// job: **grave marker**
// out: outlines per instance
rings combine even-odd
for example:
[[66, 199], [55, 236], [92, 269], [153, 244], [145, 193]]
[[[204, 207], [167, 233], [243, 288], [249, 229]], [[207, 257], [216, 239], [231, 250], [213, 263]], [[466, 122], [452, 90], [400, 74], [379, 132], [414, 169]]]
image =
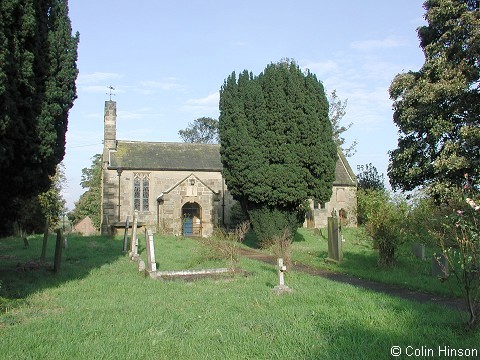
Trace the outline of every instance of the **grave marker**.
[[129, 217], [127, 214], [125, 225], [124, 237], [123, 244], [123, 249], [122, 251], [124, 255], [127, 251], [128, 237], [129, 221]]
[[339, 219], [338, 219], [335, 208], [332, 212], [332, 217], [328, 217], [328, 257], [326, 261], [340, 262], [343, 260], [342, 243], [342, 239], [340, 235]]
[[425, 245], [422, 243], [413, 243], [411, 247], [412, 251], [415, 257], [420, 258], [418, 259], [424, 260], [426, 259], [425, 254]]
[[147, 257], [146, 272], [151, 277], [155, 277], [156, 273], [156, 265], [154, 247], [154, 239], [152, 231], [150, 229], [146, 230], [146, 253]]
[[138, 256], [138, 246], [137, 231], [138, 211], [134, 211], [132, 229], [132, 233], [130, 247], [129, 257], [132, 259], [136, 259]]
[[292, 291], [293, 290], [286, 285], [285, 284], [284, 273], [287, 269], [283, 262], [283, 258], [278, 258], [278, 266], [277, 266], [279, 277], [279, 285], [275, 286], [273, 290], [278, 294], [287, 293]]

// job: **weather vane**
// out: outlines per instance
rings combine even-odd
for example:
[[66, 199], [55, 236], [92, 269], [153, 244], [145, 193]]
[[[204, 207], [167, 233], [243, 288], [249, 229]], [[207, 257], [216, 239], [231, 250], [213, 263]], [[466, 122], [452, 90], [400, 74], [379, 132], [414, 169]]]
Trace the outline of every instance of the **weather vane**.
[[108, 89], [110, 90], [109, 93], [105, 93], [108, 95], [109, 95], [110, 99], [110, 101], [112, 100], [112, 96], [115, 96], [115, 94], [111, 92], [116, 89], [112, 86], [109, 86]]

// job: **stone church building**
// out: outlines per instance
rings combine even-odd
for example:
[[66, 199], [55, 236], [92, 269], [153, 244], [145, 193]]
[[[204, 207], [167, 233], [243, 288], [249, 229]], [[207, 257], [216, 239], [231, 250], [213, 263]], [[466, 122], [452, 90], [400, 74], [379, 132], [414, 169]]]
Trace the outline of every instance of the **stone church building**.
[[[104, 145], [102, 165], [102, 199], [101, 230], [103, 234], [111, 233], [123, 229], [127, 215], [131, 222], [134, 211], [138, 211], [138, 221], [154, 231], [177, 235], [196, 236], [210, 236], [216, 226], [228, 226], [230, 222], [230, 209], [235, 202], [229, 193], [221, 173], [222, 167], [218, 145], [163, 142], [149, 142], [116, 140], [116, 101], [106, 101], [104, 117]], [[312, 227], [326, 227], [327, 218], [334, 208], [338, 211], [345, 224], [355, 225], [356, 189], [356, 178], [342, 153], [339, 151], [332, 197], [328, 203], [311, 202], [311, 209], [307, 215], [305, 226]]]

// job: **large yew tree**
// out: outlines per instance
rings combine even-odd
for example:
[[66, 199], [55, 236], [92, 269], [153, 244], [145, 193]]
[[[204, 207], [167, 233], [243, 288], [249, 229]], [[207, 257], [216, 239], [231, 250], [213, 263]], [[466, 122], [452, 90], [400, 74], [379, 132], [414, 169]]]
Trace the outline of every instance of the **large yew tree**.
[[320, 201], [329, 201], [331, 194], [337, 153], [337, 149], [332, 137], [332, 126], [328, 117], [328, 103], [322, 83], [311, 72], [303, 73], [295, 62], [287, 60], [268, 65], [262, 73], [256, 76], [246, 70], [237, 77], [233, 72], [225, 81], [220, 92], [220, 107], [219, 130], [221, 146], [221, 155], [226, 183], [230, 192], [248, 214], [257, 234], [262, 239], [280, 233], [286, 227], [291, 236], [305, 217], [301, 207], [307, 199], [314, 198]]
[[399, 189], [411, 190], [419, 186], [428, 185], [435, 195], [441, 195], [450, 185], [460, 185], [466, 172], [478, 184], [480, 164], [480, 24], [479, 0], [429, 0], [424, 3], [426, 24], [418, 29], [418, 34], [425, 57], [425, 62], [420, 70], [397, 75], [391, 84], [390, 95], [394, 103], [394, 122], [398, 126], [400, 135], [397, 149], [391, 152], [388, 173], [392, 186]]
[[64, 156], [65, 150], [65, 134], [67, 130], [68, 113], [76, 96], [75, 81], [78, 73], [76, 63], [77, 57], [78, 35], [72, 36], [71, 22], [68, 16], [68, 2], [64, 0], [1, 0], [0, 5], [0, 170], [0, 182], [0, 232], [5, 232], [8, 221], [16, 218], [18, 209], [24, 200], [33, 197], [49, 188], [51, 177]]

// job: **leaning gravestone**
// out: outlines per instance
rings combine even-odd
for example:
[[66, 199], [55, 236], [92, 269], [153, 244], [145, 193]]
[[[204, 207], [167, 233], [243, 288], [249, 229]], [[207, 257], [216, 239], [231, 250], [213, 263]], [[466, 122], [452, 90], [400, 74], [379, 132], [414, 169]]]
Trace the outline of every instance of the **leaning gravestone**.
[[138, 211], [134, 211], [132, 229], [132, 233], [130, 247], [129, 257], [133, 260], [135, 260], [138, 256], [138, 246], [137, 231]]
[[343, 260], [342, 243], [342, 239], [340, 235], [339, 219], [338, 218], [335, 209], [332, 212], [332, 217], [328, 217], [328, 257], [326, 261], [340, 262]]
[[146, 253], [147, 257], [146, 270], [145, 268], [146, 274], [147, 274], [151, 277], [155, 277], [156, 275], [156, 265], [154, 247], [154, 239], [152, 231], [149, 229], [147, 230], [146, 231]]
[[127, 251], [128, 238], [129, 220], [129, 216], [127, 215], [125, 223], [125, 227], [123, 243], [123, 247], [122, 251], [124, 255]]
[[425, 245], [422, 243], [413, 243], [411, 247], [413, 255], [419, 259], [424, 260], [426, 259], [425, 254]]
[[443, 278], [447, 278], [449, 275], [449, 266], [448, 259], [442, 254], [434, 254], [432, 257], [432, 275], [435, 277]]

